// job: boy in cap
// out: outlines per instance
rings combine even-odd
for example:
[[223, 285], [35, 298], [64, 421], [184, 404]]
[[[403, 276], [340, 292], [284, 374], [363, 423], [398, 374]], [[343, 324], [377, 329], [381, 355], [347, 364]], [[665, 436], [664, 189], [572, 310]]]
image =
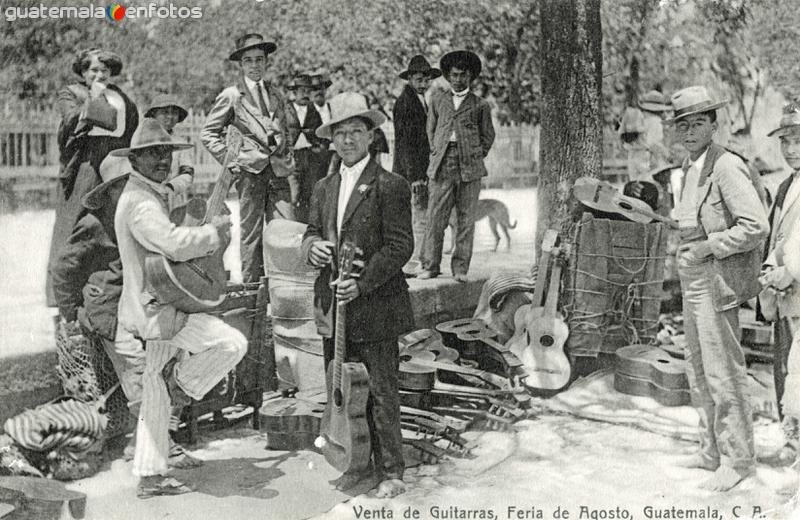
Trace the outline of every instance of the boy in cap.
[[[775, 350], [773, 371], [779, 416], [784, 423], [789, 441], [780, 454], [780, 458], [793, 462], [797, 452], [797, 423], [800, 407], [796, 383], [792, 392], [788, 391], [789, 358], [798, 356], [798, 347], [792, 345], [800, 336], [797, 331], [800, 326], [800, 277], [797, 268], [791, 270], [800, 249], [792, 249], [789, 238], [793, 236], [792, 242], [796, 245], [800, 228], [800, 183], [797, 179], [800, 168], [800, 106], [792, 102], [785, 106], [779, 126], [767, 135], [779, 137], [782, 155], [793, 172], [779, 185], [769, 218], [771, 230], [766, 250], [767, 254], [760, 279], [763, 289], [760, 295], [760, 303], [763, 316], [774, 323]], [[791, 376], [796, 379], [800, 366], [795, 362]], [[787, 410], [794, 412], [787, 414]]]
[[699, 411], [700, 451], [682, 462], [683, 466], [714, 471], [713, 476], [701, 484], [701, 488], [716, 491], [727, 491], [755, 472], [755, 463], [752, 416], [747, 393], [747, 378], [745, 360], [739, 337], [738, 306], [759, 293], [758, 276], [763, 245], [769, 229], [766, 216], [745, 164], [737, 157], [712, 141], [717, 128], [716, 111], [726, 102], [715, 102], [703, 86], [692, 86], [676, 92], [672, 98], [676, 136], [688, 153], [683, 164], [685, 179], [676, 204], [675, 215], [680, 227], [680, 243], [677, 254], [678, 270], [683, 293], [683, 307], [686, 341], [687, 372], [693, 404]]
[[247, 341], [241, 333], [215, 317], [202, 313], [184, 314], [170, 305], [158, 302], [145, 285], [145, 258], [152, 253], [161, 254], [175, 261], [183, 261], [212, 254], [223, 242], [220, 235], [228, 232], [230, 221], [228, 216], [215, 216], [210, 223], [200, 226], [177, 226], [169, 220], [167, 205], [169, 190], [164, 184], [171, 171], [173, 151], [189, 148], [189, 144], [177, 142], [154, 120], [145, 118], [133, 138], [130, 147], [111, 152], [118, 156], [127, 156], [132, 167], [128, 181], [118, 203], [115, 216], [115, 229], [123, 271], [123, 286], [119, 304], [118, 335], [126, 333], [146, 342], [141, 402], [133, 467], [134, 474], [140, 477], [138, 496], [144, 498], [166, 494], [178, 494], [191, 491], [177, 480], [164, 476], [167, 471], [170, 400], [162, 373], [165, 366], [180, 350], [191, 354], [174, 364], [169, 375], [175, 382], [171, 389], [173, 402], [179, 393], [200, 401], [242, 358], [247, 351]]
[[274, 218], [293, 218], [290, 184], [286, 177], [294, 172], [291, 147], [298, 137], [299, 125], [293, 111], [287, 109], [285, 101], [279, 91], [264, 80], [268, 65], [268, 55], [276, 50], [275, 43], [267, 41], [260, 34], [250, 33], [235, 40], [236, 47], [228, 59], [239, 64], [240, 80], [220, 93], [208, 115], [200, 137], [204, 145], [217, 160], [222, 162], [226, 152], [225, 131], [229, 124], [236, 126], [245, 137], [239, 156], [234, 159], [231, 171], [236, 176], [235, 185], [239, 193], [241, 236], [240, 252], [243, 282], [258, 282], [264, 273], [262, 238], [264, 224]]
[[[170, 199], [170, 209], [186, 203], [195, 173], [191, 150], [184, 150], [174, 153], [172, 172], [168, 178], [166, 185], [172, 189], [173, 193]], [[187, 109], [181, 105], [176, 97], [168, 94], [162, 94], [155, 97], [143, 116], [156, 119], [170, 135], [174, 135], [174, 129], [176, 125], [184, 121], [188, 115]]]
[[474, 230], [474, 213], [481, 187], [481, 178], [488, 175], [483, 161], [491, 148], [495, 136], [489, 104], [470, 91], [471, 84], [480, 74], [482, 65], [479, 56], [469, 51], [461, 50], [445, 54], [440, 61], [440, 67], [452, 90], [433, 97], [428, 113], [427, 130], [431, 151], [427, 173], [429, 198], [427, 216], [427, 224], [422, 255], [423, 269], [417, 276], [422, 279], [434, 278], [440, 274], [440, 268], [444, 231], [448, 224], [452, 208], [456, 207], [457, 221], [456, 245], [451, 260], [451, 268], [454, 279], [460, 282], [466, 282], [472, 253]]
[[[410, 264], [420, 260], [425, 231], [427, 225], [425, 216], [428, 202], [427, 183], [427, 171], [429, 163], [430, 147], [426, 130], [428, 106], [425, 96], [431, 81], [441, 76], [441, 70], [431, 67], [423, 55], [417, 55], [411, 58], [408, 68], [400, 73], [399, 77], [407, 81], [400, 96], [396, 100], [393, 110], [393, 119], [395, 134], [395, 149], [392, 171], [404, 177], [411, 184], [412, 194], [412, 216], [414, 232], [415, 248]], [[403, 271], [413, 275], [417, 269], [408, 264]]]
[[[369, 373], [369, 394], [366, 411], [370, 431], [372, 466], [363, 472], [346, 472], [336, 482], [337, 489], [348, 490], [361, 482], [378, 483], [377, 496], [392, 497], [406, 490], [402, 480], [404, 469], [400, 417], [397, 338], [413, 328], [413, 318], [407, 284], [401, 270], [413, 251], [409, 185], [403, 178], [382, 169], [368, 151], [373, 138], [372, 131], [386, 120], [380, 112], [369, 109], [363, 95], [347, 91], [331, 99], [331, 121], [316, 130], [319, 137], [331, 140], [341, 160], [339, 168], [316, 184], [311, 201], [309, 224], [302, 243], [303, 253], [309, 264], [321, 270], [315, 284], [315, 314], [320, 335], [324, 337], [324, 355], [326, 368], [334, 357], [335, 343], [333, 326], [336, 300], [347, 304], [345, 337], [346, 345], [345, 361], [361, 361]], [[363, 250], [364, 267], [359, 277], [335, 284], [333, 293], [331, 283], [336, 277], [336, 258], [338, 245], [350, 241]]]

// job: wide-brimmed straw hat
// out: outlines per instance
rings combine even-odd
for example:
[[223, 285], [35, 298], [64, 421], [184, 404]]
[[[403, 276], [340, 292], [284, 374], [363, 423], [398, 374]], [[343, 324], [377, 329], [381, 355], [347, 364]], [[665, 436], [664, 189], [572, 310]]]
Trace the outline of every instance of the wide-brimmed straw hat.
[[675, 122], [681, 119], [692, 115], [715, 110], [727, 104], [728, 100], [719, 101], [715, 101], [704, 86], [691, 86], [675, 92], [671, 97], [672, 107], [674, 111], [673, 116], [667, 122]]
[[420, 55], [414, 55], [411, 59], [407, 69], [399, 73], [399, 78], [406, 80], [412, 75], [416, 73], [422, 73], [427, 75], [431, 80], [439, 77], [443, 74], [440, 69], [432, 67], [424, 56]]
[[267, 56], [278, 48], [274, 42], [266, 41], [262, 35], [255, 33], [248, 33], [236, 39], [235, 44], [235, 50], [229, 55], [229, 60], [234, 61], [240, 61], [242, 54], [247, 50], [259, 48], [263, 49]]
[[134, 133], [129, 147], [118, 149], [111, 152], [110, 155], [119, 157], [123, 156], [127, 156], [130, 152], [156, 146], [171, 146], [173, 151], [186, 149], [194, 147], [191, 144], [174, 139], [163, 127], [157, 120], [150, 118], [144, 118]]
[[177, 108], [180, 114], [178, 122], [182, 122], [188, 115], [188, 111], [180, 103], [175, 96], [168, 94], [161, 94], [156, 96], [148, 107], [144, 115], [146, 117], [154, 117], [153, 113], [155, 109], [173, 107]]
[[651, 90], [639, 96], [638, 103], [639, 108], [652, 112], [661, 113], [672, 109], [672, 106], [662, 93], [655, 90]]
[[778, 127], [767, 134], [767, 136], [772, 136], [774, 135], [779, 137], [787, 134], [792, 129], [800, 126], [800, 106], [795, 103], [789, 103], [783, 107], [783, 113]]
[[333, 97], [329, 100], [331, 119], [329, 122], [319, 127], [316, 131], [317, 136], [324, 139], [332, 139], [331, 134], [332, 126], [354, 117], [360, 117], [371, 121], [373, 127], [378, 127], [386, 121], [384, 114], [377, 110], [370, 110], [368, 106], [366, 98], [361, 94], [354, 92], [343, 92]]
[[92, 189], [81, 198], [81, 203], [85, 208], [93, 211], [99, 209], [109, 201], [108, 191], [116, 186], [124, 185], [128, 180], [130, 173], [128, 172], [123, 173], [121, 172]]
[[482, 63], [478, 55], [473, 52], [466, 50], [460, 50], [447, 53], [440, 59], [440, 69], [446, 76], [452, 68], [457, 65], [465, 68], [470, 71], [473, 79], [477, 78], [480, 74], [482, 69]]

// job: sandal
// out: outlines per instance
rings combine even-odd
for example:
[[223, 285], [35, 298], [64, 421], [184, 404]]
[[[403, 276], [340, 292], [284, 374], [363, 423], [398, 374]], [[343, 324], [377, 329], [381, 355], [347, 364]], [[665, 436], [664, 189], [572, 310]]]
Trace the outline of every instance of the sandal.
[[176, 469], [190, 469], [199, 467], [203, 465], [204, 461], [191, 455], [183, 446], [175, 442], [170, 439], [170, 444], [168, 462], [168, 467]]
[[146, 499], [161, 496], [174, 496], [194, 492], [190, 487], [180, 482], [174, 478], [157, 475], [153, 476], [142, 477], [137, 488], [137, 497], [140, 499]]

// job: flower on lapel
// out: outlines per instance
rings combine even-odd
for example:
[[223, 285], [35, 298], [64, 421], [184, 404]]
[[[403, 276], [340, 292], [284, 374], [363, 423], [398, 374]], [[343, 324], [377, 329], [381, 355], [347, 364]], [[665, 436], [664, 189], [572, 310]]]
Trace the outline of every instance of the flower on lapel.
[[365, 184], [362, 184], [358, 186], [358, 191], [362, 196], [366, 193], [369, 188], [369, 185]]

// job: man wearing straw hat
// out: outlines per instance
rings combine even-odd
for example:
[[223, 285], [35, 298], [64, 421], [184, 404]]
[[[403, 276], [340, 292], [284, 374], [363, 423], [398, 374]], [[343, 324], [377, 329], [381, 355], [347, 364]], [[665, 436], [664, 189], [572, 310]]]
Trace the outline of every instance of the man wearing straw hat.
[[[800, 326], [800, 280], [794, 277], [786, 264], [790, 257], [799, 255], [797, 249], [787, 249], [787, 239], [799, 229], [800, 223], [800, 183], [797, 179], [800, 168], [800, 106], [793, 102], [784, 107], [779, 126], [767, 135], [779, 137], [782, 155], [793, 172], [779, 185], [770, 215], [771, 231], [767, 247], [767, 254], [760, 280], [763, 288], [760, 297], [761, 311], [765, 318], [773, 322], [775, 346], [773, 371], [779, 416], [784, 423], [784, 429], [788, 434], [787, 444], [779, 455], [786, 462], [794, 462], [798, 450], [797, 423], [800, 413], [800, 402], [796, 401], [798, 395], [797, 388], [785, 392], [791, 350]], [[797, 366], [792, 377], [797, 378]], [[792, 352], [792, 357], [797, 356], [798, 352]], [[793, 412], [787, 415], [787, 409]]]
[[759, 293], [758, 276], [764, 242], [769, 230], [764, 209], [742, 160], [712, 141], [717, 128], [716, 111], [726, 103], [713, 101], [705, 86], [692, 86], [676, 92], [672, 97], [674, 116], [670, 121], [675, 127], [676, 136], [688, 153], [683, 165], [685, 179], [676, 204], [675, 215], [680, 227], [680, 243], [677, 254], [678, 270], [682, 288], [686, 344], [687, 373], [693, 405], [699, 412], [700, 450], [681, 462], [684, 467], [698, 468], [714, 472], [712, 476], [701, 484], [701, 488], [716, 491], [727, 491], [755, 472], [755, 460], [752, 417], [748, 396], [745, 358], [740, 342], [738, 306]]
[[303, 254], [311, 266], [321, 269], [315, 284], [315, 312], [318, 330], [324, 338], [324, 356], [326, 368], [334, 356], [333, 319], [335, 308], [331, 282], [335, 279], [337, 246], [348, 240], [363, 250], [364, 268], [359, 277], [335, 285], [335, 298], [347, 304], [345, 361], [361, 361], [369, 372], [369, 394], [367, 409], [372, 449], [372, 467], [364, 473], [345, 473], [336, 481], [336, 488], [343, 490], [352, 488], [361, 482], [378, 484], [378, 496], [391, 497], [406, 490], [402, 480], [404, 470], [400, 416], [398, 369], [399, 363], [398, 336], [413, 329], [413, 318], [407, 284], [402, 271], [413, 250], [409, 185], [403, 178], [382, 169], [368, 153], [373, 137], [372, 131], [386, 120], [382, 113], [368, 108], [365, 96], [348, 91], [331, 98], [331, 121], [316, 130], [319, 137], [331, 140], [341, 160], [338, 170], [317, 183], [312, 196], [308, 227], [303, 239]]
[[293, 111], [287, 109], [284, 99], [278, 90], [264, 80], [268, 65], [268, 55], [276, 51], [276, 44], [255, 33], [250, 33], [236, 39], [236, 48], [228, 58], [238, 64], [241, 74], [240, 81], [220, 93], [208, 115], [200, 137], [204, 145], [218, 161], [222, 162], [226, 152], [225, 129], [232, 124], [243, 133], [243, 146], [230, 171], [237, 176], [235, 184], [239, 193], [241, 234], [240, 251], [243, 282], [258, 282], [264, 273], [263, 264], [262, 232], [265, 222], [275, 218], [294, 218], [289, 181], [286, 177], [294, 173], [292, 146], [298, 136], [299, 126]]
[[413, 264], [419, 263], [426, 226], [426, 215], [428, 199], [427, 186], [427, 170], [429, 163], [430, 147], [426, 130], [428, 106], [425, 96], [431, 81], [441, 76], [441, 70], [431, 67], [423, 55], [417, 55], [411, 58], [408, 68], [398, 75], [408, 82], [394, 104], [393, 117], [395, 133], [395, 148], [392, 171], [406, 178], [412, 188], [412, 210], [415, 244], [414, 255], [404, 271], [409, 274], [414, 274], [417, 270]]
[[192, 354], [176, 362], [169, 375], [176, 383], [171, 388], [173, 402], [179, 393], [200, 401], [242, 358], [247, 351], [247, 341], [242, 334], [218, 318], [203, 313], [183, 314], [170, 305], [159, 303], [145, 287], [144, 268], [146, 255], [157, 253], [176, 261], [183, 261], [212, 254], [221, 244], [221, 234], [228, 232], [230, 221], [228, 216], [215, 216], [211, 223], [200, 226], [177, 226], [169, 220], [167, 205], [169, 190], [164, 184], [171, 170], [172, 153], [192, 146], [173, 139], [154, 119], [145, 118], [133, 138], [130, 147], [113, 151], [115, 155], [128, 157], [133, 170], [116, 208], [115, 229], [123, 271], [123, 285], [118, 314], [118, 334], [127, 333], [146, 342], [142, 392], [133, 468], [134, 474], [140, 477], [138, 496], [144, 498], [167, 494], [178, 494], [190, 491], [185, 485], [164, 475], [167, 471], [170, 398], [162, 374], [163, 368], [180, 350]]

